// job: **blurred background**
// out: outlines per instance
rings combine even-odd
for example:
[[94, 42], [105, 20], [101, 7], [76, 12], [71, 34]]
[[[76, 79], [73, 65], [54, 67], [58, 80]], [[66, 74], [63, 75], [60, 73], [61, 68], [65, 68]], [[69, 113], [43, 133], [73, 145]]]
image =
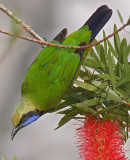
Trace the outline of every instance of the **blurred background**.
[[[16, 136], [12, 142], [11, 138], [11, 134], [12, 128], [11, 117], [13, 111], [20, 99], [20, 94], [21, 84], [24, 76], [28, 68], [37, 55], [42, 49], [40, 45], [27, 41], [18, 39], [11, 43], [10, 42], [10, 37], [2, 34], [0, 34], [0, 155], [6, 155], [10, 159], [15, 155], [21, 160], [75, 160], [79, 157], [77, 153], [75, 132], [75, 121], [72, 121], [67, 124], [59, 129], [55, 131], [54, 130], [62, 116], [54, 114], [47, 114], [43, 116], [37, 121], [31, 125], [21, 130]], [[124, 23], [127, 21], [130, 15], [130, 0], [124, 0], [126, 1], [118, 0], [81, 0], [83, 1], [75, 0], [39, 0], [35, 1], [29, 0], [24, 0], [20, 1], [16, 0], [0, 0], [0, 2], [12, 11], [17, 13], [19, 17], [32, 27], [41, 37], [45, 37], [49, 41], [55, 37], [64, 27], [68, 28], [68, 32], [70, 33], [76, 30], [82, 26], [89, 17], [100, 5], [107, 4], [113, 11], [113, 16], [104, 28], [107, 34], [113, 33], [113, 26], [115, 22], [119, 28], [121, 24], [117, 14], [117, 9], [121, 12], [124, 19]], [[7, 31], [11, 31], [11, 19], [0, 10], [0, 28]], [[126, 37], [128, 42], [130, 42], [130, 34], [123, 31], [120, 34], [122, 38]], [[126, 143], [125, 148], [126, 150], [130, 150], [130, 140]], [[97, 36], [97, 40], [102, 39], [102, 32]], [[130, 151], [127, 151], [127, 155], [130, 159]], [[126, 30], [130, 30], [130, 27], [127, 27]], [[31, 35], [25, 34], [29, 36]]]

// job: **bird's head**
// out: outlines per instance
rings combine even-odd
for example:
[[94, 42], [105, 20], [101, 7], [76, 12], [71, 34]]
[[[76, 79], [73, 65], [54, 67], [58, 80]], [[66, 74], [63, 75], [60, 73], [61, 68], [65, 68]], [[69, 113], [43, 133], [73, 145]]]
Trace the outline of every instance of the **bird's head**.
[[27, 100], [25, 101], [20, 101], [20, 102], [16, 108], [12, 116], [12, 121], [13, 127], [14, 125], [11, 136], [12, 141], [14, 137], [19, 130], [24, 127], [32, 123], [42, 116], [45, 112], [44, 111], [40, 111], [37, 109], [35, 107], [32, 103]]

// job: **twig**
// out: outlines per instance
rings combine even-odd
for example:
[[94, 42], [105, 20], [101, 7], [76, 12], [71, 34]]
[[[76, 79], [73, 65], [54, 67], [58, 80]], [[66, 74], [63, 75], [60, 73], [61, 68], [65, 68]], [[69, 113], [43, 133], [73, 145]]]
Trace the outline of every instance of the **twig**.
[[127, 106], [130, 106], [130, 103], [129, 103], [125, 101], [122, 102]]
[[0, 9], [10, 17], [17, 23], [20, 25], [28, 32], [35, 38], [38, 40], [43, 41], [44, 43], [44, 39], [42, 38], [36, 33], [32, 30], [30, 26], [29, 26], [23, 21], [19, 18], [17, 17], [10, 11], [5, 7], [3, 6], [5, 5], [0, 4]]
[[81, 46], [73, 46], [53, 44], [45, 41], [37, 34], [32, 30], [30, 26], [29, 26], [23, 21], [14, 15], [13, 14], [13, 13], [6, 8], [1, 4], [0, 5], [0, 9], [13, 19], [15, 20], [15, 22], [19, 24], [28, 32], [34, 37], [38, 40], [35, 40], [35, 39], [22, 36], [15, 35], [11, 33], [4, 31], [0, 30], [0, 32], [8, 35], [17, 37], [23, 39], [37, 43], [44, 45], [47, 45], [56, 47], [70, 49], [68, 48], [77, 49], [85, 49], [90, 48], [99, 44], [113, 36], [117, 33], [123, 29], [127, 26], [130, 25], [130, 20], [129, 18], [128, 22], [121, 27], [116, 31], [106, 37], [99, 41], [95, 43], [89, 44], [91, 45]]
[[69, 49], [67, 48], [78, 49], [85, 49], [90, 48], [99, 44], [105, 41], [110, 38], [123, 29], [130, 24], [128, 23], [125, 24], [116, 31], [106, 37], [99, 41], [95, 43], [89, 44], [91, 45], [79, 46], [69, 46], [63, 45], [53, 44], [45, 41], [37, 40], [36, 40], [32, 38], [21, 36], [15, 35], [11, 33], [6, 31], [0, 30], [1, 33], [6, 34], [12, 36], [13, 36], [26, 40], [30, 41], [44, 45], [54, 46], [55, 47], [64, 48]]

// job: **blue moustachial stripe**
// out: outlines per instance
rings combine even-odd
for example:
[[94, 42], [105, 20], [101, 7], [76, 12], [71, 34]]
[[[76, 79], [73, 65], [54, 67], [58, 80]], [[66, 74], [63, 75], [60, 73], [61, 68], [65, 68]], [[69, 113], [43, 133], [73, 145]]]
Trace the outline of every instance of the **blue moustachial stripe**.
[[38, 115], [34, 115], [36, 116], [31, 117], [26, 121], [24, 122], [23, 126], [26, 126], [37, 120], [40, 116]]

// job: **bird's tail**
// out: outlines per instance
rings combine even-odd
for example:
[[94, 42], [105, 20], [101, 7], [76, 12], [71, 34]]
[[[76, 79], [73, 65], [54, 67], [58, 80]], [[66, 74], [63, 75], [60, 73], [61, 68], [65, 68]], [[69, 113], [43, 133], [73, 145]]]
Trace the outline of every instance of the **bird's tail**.
[[110, 18], [112, 14], [112, 10], [107, 7], [109, 6], [105, 5], [103, 5], [99, 7], [86, 22], [79, 30], [84, 26], [87, 26], [85, 25], [89, 26], [89, 30], [91, 30], [91, 33], [90, 44], [96, 36], [103, 27], [108, 21]]

